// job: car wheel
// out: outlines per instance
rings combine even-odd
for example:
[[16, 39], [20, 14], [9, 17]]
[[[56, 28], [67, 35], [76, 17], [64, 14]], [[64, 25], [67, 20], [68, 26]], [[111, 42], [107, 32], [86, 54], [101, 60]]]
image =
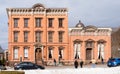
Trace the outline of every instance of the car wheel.
[[22, 68], [19, 68], [19, 70], [22, 70]]
[[38, 68], [36, 69], [40, 69], [42, 68]]

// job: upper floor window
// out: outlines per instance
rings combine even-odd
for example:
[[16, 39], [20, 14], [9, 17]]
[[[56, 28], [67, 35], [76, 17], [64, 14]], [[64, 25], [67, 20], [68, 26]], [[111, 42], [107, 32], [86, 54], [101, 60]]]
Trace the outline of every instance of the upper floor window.
[[28, 34], [29, 32], [28, 31], [24, 31], [24, 42], [28, 42]]
[[18, 42], [18, 34], [19, 32], [18, 31], [14, 31], [14, 42]]
[[41, 18], [35, 18], [35, 21], [36, 27], [41, 27]]
[[18, 26], [18, 22], [19, 18], [14, 18], [14, 28], [17, 28]]
[[48, 34], [48, 42], [53, 42], [53, 31], [49, 31]]
[[42, 36], [42, 32], [40, 31], [36, 31], [35, 34], [35, 41], [37, 42], [41, 42]]
[[59, 27], [63, 27], [63, 22], [64, 18], [60, 18], [58, 19], [59, 21]]
[[53, 27], [53, 18], [48, 18], [48, 27]]
[[58, 34], [59, 38], [59, 42], [63, 42], [63, 34], [64, 32], [63, 31], [59, 31]]
[[24, 18], [24, 26], [25, 28], [28, 27], [28, 22], [29, 18]]

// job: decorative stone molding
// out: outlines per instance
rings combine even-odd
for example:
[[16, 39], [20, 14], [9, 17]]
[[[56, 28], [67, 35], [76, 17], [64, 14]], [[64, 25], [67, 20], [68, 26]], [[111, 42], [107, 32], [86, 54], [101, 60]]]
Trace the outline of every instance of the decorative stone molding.
[[12, 14], [17, 15], [24, 15], [28, 14], [26, 15], [31, 14], [38, 14], [47, 15], [45, 14], [49, 15], [54, 16], [52, 15], [57, 16], [61, 16], [66, 15], [68, 11], [67, 8], [45, 8], [42, 4], [38, 3], [32, 6], [34, 7], [31, 8], [8, 8], [6, 9], [7, 11], [8, 16]]

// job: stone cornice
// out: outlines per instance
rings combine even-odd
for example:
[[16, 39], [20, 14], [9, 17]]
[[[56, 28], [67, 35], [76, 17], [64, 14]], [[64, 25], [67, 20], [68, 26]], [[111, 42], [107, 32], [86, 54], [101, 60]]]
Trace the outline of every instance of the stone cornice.
[[32, 14], [38, 15], [42, 15], [40, 14], [45, 15], [52, 16], [50, 15], [55, 16], [60, 16], [58, 15], [63, 16], [64, 16], [68, 14], [68, 9], [66, 8], [44, 8], [46, 7], [42, 4], [40, 3], [36, 3], [38, 4], [34, 4], [31, 8], [9, 8], [5, 9], [7, 10], [8, 17], [12, 15], [34, 15]]
[[59, 14], [57, 13], [62, 14], [67, 14], [68, 10], [65, 8], [51, 8], [45, 9], [41, 8], [37, 9], [29, 8], [7, 8], [7, 12], [8, 16], [12, 14], [19, 14], [17, 15], [22, 14], [48, 14], [46, 15], [53, 14]]

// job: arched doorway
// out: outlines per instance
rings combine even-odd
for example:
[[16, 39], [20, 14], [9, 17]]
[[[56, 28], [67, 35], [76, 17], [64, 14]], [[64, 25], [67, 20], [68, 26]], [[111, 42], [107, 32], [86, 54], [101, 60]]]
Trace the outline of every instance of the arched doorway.
[[35, 51], [35, 61], [37, 64], [41, 62], [42, 60], [42, 49], [40, 48], [36, 48]]

